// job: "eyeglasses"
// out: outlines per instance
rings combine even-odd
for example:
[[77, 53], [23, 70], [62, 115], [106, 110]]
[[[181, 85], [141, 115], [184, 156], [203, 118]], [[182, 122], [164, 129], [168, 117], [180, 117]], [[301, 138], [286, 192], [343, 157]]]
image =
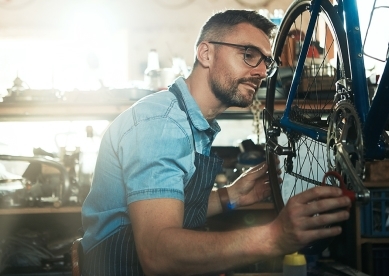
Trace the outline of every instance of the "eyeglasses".
[[276, 62], [272, 57], [266, 56], [257, 48], [253, 46], [249, 46], [227, 43], [223, 42], [209, 41], [209, 43], [233, 47], [242, 48], [245, 50], [243, 61], [249, 66], [254, 68], [258, 66], [262, 61], [264, 61], [266, 68], [267, 73], [267, 77], [272, 77], [276, 71], [278, 67], [278, 66]]

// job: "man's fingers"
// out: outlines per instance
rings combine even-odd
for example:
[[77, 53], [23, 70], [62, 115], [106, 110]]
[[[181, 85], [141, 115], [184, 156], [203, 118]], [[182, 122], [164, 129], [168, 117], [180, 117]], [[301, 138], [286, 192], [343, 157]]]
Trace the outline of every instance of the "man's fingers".
[[301, 204], [306, 204], [315, 201], [319, 199], [339, 197], [342, 196], [342, 190], [336, 187], [324, 186], [317, 186], [315, 187], [307, 190], [295, 196], [294, 199], [297, 202]]
[[271, 195], [271, 191], [270, 187], [268, 188], [264, 190], [263, 189], [262, 199], [269, 197]]
[[315, 215], [310, 218], [306, 220], [305, 225], [308, 229], [316, 229], [338, 223], [348, 219], [350, 215], [348, 211], [344, 210], [338, 210], [337, 212], [320, 214]]
[[304, 215], [308, 216], [312, 216], [319, 213], [325, 213], [334, 210], [349, 207], [351, 203], [350, 199], [348, 197], [344, 196], [343, 197], [329, 198], [313, 201], [309, 203], [302, 208], [304, 212]]
[[342, 233], [342, 228], [339, 226], [334, 226], [332, 227], [328, 227], [306, 231], [304, 234], [304, 239], [303, 243], [308, 244], [317, 240], [323, 239], [336, 236]]
[[293, 241], [296, 247], [300, 246], [304, 246], [316, 240], [332, 237], [340, 234], [342, 230], [337, 224], [348, 219], [351, 214], [345, 209], [351, 205], [350, 199], [346, 196], [342, 196], [342, 192], [338, 187], [315, 187], [299, 194], [289, 199], [285, 207], [281, 212], [279, 217], [283, 224], [288, 226], [282, 228], [286, 237]]
[[263, 162], [253, 167], [250, 167], [249, 169], [242, 173], [242, 177], [253, 174], [260, 174], [258, 175], [265, 174], [267, 171], [268, 167], [266, 163], [267, 162]]

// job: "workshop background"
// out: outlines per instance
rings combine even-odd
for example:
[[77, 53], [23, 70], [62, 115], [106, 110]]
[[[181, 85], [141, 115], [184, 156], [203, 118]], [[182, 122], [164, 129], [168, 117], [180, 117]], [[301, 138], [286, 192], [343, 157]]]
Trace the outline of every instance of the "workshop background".
[[[71, 275], [70, 245], [81, 235], [81, 205], [89, 189], [101, 137], [111, 121], [138, 99], [164, 88], [177, 77], [189, 75], [194, 59], [194, 45], [202, 24], [215, 12], [227, 9], [251, 9], [260, 11], [278, 25], [292, 0], [46, 0], [0, 0], [0, 275]], [[214, 188], [232, 182], [250, 162], [263, 160], [265, 139], [259, 113], [263, 107], [266, 90], [263, 85], [252, 108], [227, 110], [219, 119], [222, 131], [215, 141], [213, 149], [224, 159], [224, 171]], [[270, 222], [276, 215], [270, 200], [225, 217], [218, 217], [209, 223], [212, 229], [223, 230]], [[372, 23], [370, 35], [376, 38], [365, 47], [385, 59], [389, 38], [387, 32], [383, 32], [382, 24], [388, 26], [388, 11], [380, 11]], [[381, 260], [389, 260], [389, 238], [359, 241], [345, 254], [379, 253]], [[266, 275], [261, 273], [280, 273], [281, 259], [270, 262], [254, 264], [236, 271], [236, 275]], [[362, 27], [366, 28], [372, 0], [359, 0]], [[366, 264], [356, 263], [354, 258], [346, 258], [348, 266], [365, 271], [378, 260], [373, 258]], [[382, 67], [382, 63], [366, 59], [372, 75]], [[332, 259], [331, 253], [328, 249], [320, 258]], [[353, 225], [357, 234], [361, 225]], [[379, 252], [373, 245], [379, 244]]]

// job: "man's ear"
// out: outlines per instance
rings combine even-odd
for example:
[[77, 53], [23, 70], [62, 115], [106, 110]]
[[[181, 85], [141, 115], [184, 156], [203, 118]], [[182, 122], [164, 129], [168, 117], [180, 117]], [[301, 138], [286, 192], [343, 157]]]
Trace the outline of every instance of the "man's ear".
[[212, 47], [210, 47], [210, 44], [206, 42], [202, 42], [198, 45], [197, 50], [197, 58], [199, 62], [202, 66], [207, 68], [208, 67], [212, 64], [213, 58], [213, 54], [214, 52]]

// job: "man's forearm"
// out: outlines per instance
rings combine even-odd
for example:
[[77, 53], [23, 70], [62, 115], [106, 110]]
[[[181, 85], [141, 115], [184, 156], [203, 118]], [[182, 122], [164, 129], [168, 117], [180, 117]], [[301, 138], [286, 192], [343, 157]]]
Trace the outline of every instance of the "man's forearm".
[[152, 269], [148, 272], [159, 271], [173, 272], [178, 275], [185, 275], [194, 273], [199, 274], [211, 271], [217, 272], [230, 270], [239, 266], [246, 265], [272, 258], [279, 254], [276, 249], [274, 236], [275, 234], [270, 225], [267, 225], [226, 232], [203, 232], [174, 228], [165, 229], [161, 233], [155, 246], [155, 251], [152, 255], [159, 257], [149, 259], [147, 267]]

